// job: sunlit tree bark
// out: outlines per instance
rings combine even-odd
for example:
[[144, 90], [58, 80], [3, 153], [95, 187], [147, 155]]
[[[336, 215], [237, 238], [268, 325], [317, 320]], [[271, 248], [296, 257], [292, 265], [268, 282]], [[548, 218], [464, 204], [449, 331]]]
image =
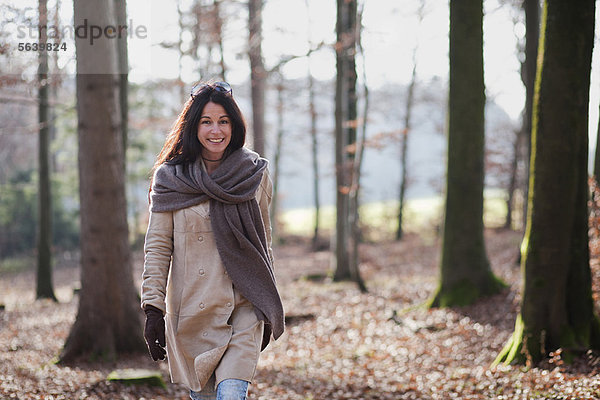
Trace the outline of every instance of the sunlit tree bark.
[[505, 216], [504, 229], [511, 229], [513, 225], [513, 206], [517, 185], [519, 161], [521, 158], [519, 153], [520, 153], [522, 145], [521, 144], [523, 137], [523, 128], [515, 132], [514, 133], [512, 153], [512, 158], [510, 166], [510, 174], [507, 192], [506, 204], [507, 212]]
[[539, 38], [540, 26], [539, 9], [539, 0], [524, 0], [521, 6], [524, 12], [526, 29], [525, 40], [524, 59], [521, 63], [521, 78], [526, 90], [525, 106], [523, 112], [521, 128], [515, 138], [513, 153], [513, 159], [511, 165], [511, 174], [508, 191], [507, 202], [507, 213], [505, 221], [505, 227], [509, 229], [512, 225], [512, 218], [514, 193], [518, 186], [517, 170], [519, 165], [519, 160], [524, 160], [524, 169], [525, 177], [522, 189], [524, 199], [522, 209], [522, 226], [526, 225], [527, 211], [528, 183], [529, 173], [529, 165], [531, 150], [531, 141], [532, 119], [533, 101], [535, 80], [537, 64], [537, 57]]
[[[526, 29], [525, 61], [523, 66], [522, 79], [525, 85], [526, 93], [526, 100], [524, 114], [522, 131], [525, 154], [525, 175], [529, 177], [531, 149], [532, 123], [533, 107], [539, 43], [540, 27], [540, 0], [523, 0], [523, 7], [525, 11]], [[529, 184], [526, 178], [524, 189], [523, 222], [523, 226], [526, 226], [527, 214], [527, 203]]]

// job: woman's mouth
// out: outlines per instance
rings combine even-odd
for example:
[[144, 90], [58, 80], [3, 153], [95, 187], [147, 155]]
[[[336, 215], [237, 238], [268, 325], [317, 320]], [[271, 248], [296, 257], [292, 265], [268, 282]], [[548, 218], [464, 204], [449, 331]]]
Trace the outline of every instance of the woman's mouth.
[[220, 138], [218, 139], [206, 139], [211, 143], [218, 144], [223, 142], [224, 140], [224, 138]]

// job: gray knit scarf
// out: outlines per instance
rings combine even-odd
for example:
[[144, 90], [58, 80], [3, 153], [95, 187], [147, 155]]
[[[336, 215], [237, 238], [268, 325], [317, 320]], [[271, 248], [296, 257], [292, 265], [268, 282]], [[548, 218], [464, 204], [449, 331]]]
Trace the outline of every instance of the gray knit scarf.
[[275, 282], [271, 261], [267, 251], [266, 235], [260, 210], [255, 197], [268, 161], [247, 148], [240, 148], [225, 158], [210, 176], [202, 167], [200, 157], [195, 163], [181, 164], [173, 164], [165, 163], [159, 166], [155, 172], [152, 186], [150, 211], [155, 212], [173, 211], [189, 207], [210, 200], [210, 219], [218, 251], [227, 272], [237, 290], [253, 304], [257, 315], [265, 324], [262, 349], [269, 343], [271, 332], [276, 340], [284, 331], [284, 313], [282, 303]]

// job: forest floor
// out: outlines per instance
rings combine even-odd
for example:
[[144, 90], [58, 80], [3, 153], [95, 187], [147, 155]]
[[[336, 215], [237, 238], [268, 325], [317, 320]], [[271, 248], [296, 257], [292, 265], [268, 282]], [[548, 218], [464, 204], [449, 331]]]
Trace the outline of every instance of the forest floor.
[[[307, 244], [300, 240], [276, 248], [276, 275], [289, 319], [285, 334], [262, 353], [255, 381], [250, 390], [249, 399], [600, 399], [600, 362], [597, 354], [589, 352], [567, 366], [558, 355], [535, 367], [513, 366], [489, 367], [512, 333], [519, 302], [521, 273], [516, 260], [522, 233], [491, 229], [486, 231], [487, 250], [494, 273], [510, 286], [501, 293], [484, 299], [473, 306], [449, 309], [426, 309], [423, 305], [437, 287], [440, 240], [410, 234], [403, 241], [361, 245], [361, 272], [370, 292], [362, 294], [353, 283], [333, 283], [327, 276], [330, 269], [330, 252], [307, 252]], [[78, 300], [72, 289], [79, 284], [76, 262], [62, 260], [55, 269], [55, 287], [60, 302], [34, 301], [34, 271], [11, 273], [0, 277], [0, 300], [6, 307], [0, 314], [0, 399], [188, 399], [187, 392], [181, 385], [167, 384], [167, 389], [145, 386], [128, 386], [106, 380], [107, 374], [114, 369], [141, 368], [159, 370], [168, 383], [168, 370], [165, 362], [153, 363], [146, 354], [125, 357], [114, 363], [89, 362], [68, 366], [54, 364], [75, 317]], [[592, 261], [596, 301], [600, 279], [599, 259]], [[136, 257], [136, 277], [140, 277], [141, 259], [140, 253]]]

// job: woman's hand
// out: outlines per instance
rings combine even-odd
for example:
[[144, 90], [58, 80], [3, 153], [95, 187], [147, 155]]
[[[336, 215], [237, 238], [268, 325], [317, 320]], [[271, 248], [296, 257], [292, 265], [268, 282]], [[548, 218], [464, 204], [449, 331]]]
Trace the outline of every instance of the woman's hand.
[[144, 331], [144, 336], [151, 356], [154, 361], [160, 360], [164, 360], [166, 352], [165, 347], [166, 342], [165, 339], [165, 323], [162, 311], [155, 307], [147, 304], [145, 308], [146, 319]]

